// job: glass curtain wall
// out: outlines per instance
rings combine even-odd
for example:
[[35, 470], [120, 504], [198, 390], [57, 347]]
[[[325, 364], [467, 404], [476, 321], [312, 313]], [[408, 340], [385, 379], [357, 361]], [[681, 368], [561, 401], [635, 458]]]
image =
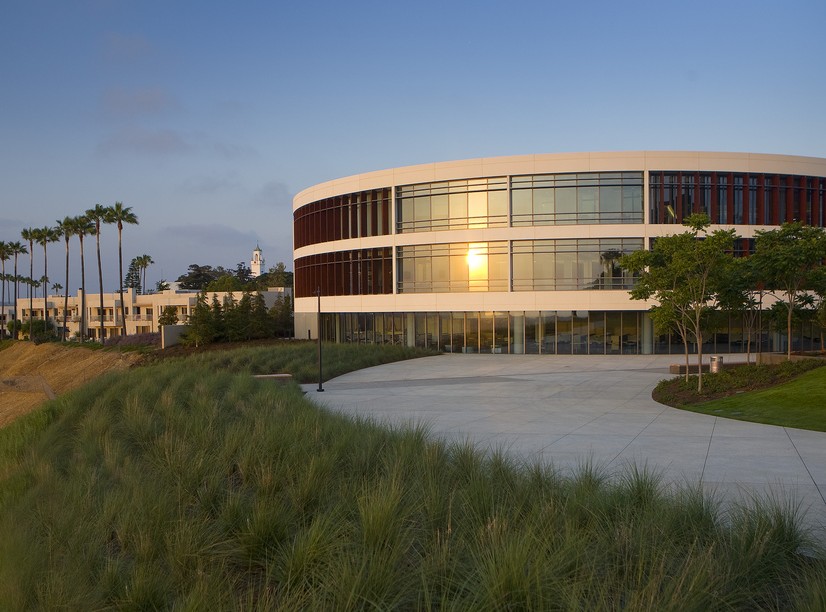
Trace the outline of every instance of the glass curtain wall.
[[398, 233], [496, 227], [508, 227], [507, 177], [486, 178], [450, 181], [402, 186], [396, 188], [397, 224]]
[[511, 180], [511, 210], [513, 226], [613, 223], [643, 223], [643, 172], [624, 172], [618, 173], [556, 174], [544, 175], [514, 176]]
[[[348, 313], [323, 315], [323, 339], [334, 341], [402, 345], [407, 344], [436, 349], [446, 353], [579, 354], [615, 354], [632, 355], [649, 351], [655, 354], [681, 354], [684, 350], [682, 339], [678, 334], [663, 334], [654, 337], [647, 350], [643, 348], [642, 337], [643, 313], [620, 311], [472, 311], [468, 312], [386, 313]], [[704, 353], [745, 353], [748, 349], [748, 338], [752, 339], [751, 352], [786, 350], [785, 329], [772, 329], [764, 319], [762, 334], [755, 328], [748, 330], [740, 317], [723, 315], [711, 325], [704, 339]], [[821, 330], [814, 321], [796, 323], [793, 332], [795, 350], [813, 350], [819, 347]], [[690, 352], [696, 353], [696, 345], [690, 344]]]
[[398, 247], [397, 255], [398, 277], [398, 293], [423, 293], [489, 291], [508, 291], [508, 243], [504, 241], [498, 242], [458, 243]]

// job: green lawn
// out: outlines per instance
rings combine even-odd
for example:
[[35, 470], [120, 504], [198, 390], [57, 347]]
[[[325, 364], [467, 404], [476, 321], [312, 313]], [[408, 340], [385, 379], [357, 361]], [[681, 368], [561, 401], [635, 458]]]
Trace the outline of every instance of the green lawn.
[[826, 367], [821, 367], [802, 374], [791, 381], [763, 390], [740, 393], [724, 398], [700, 404], [680, 406], [683, 409], [718, 416], [747, 421], [821, 431], [826, 431]]
[[[767, 503], [723, 511], [697, 487], [674, 491], [661, 488], [655, 475], [631, 468], [617, 479], [586, 464], [572, 477], [564, 477], [545, 466], [521, 464], [500, 451], [485, 456], [468, 444], [443, 445], [419, 427], [388, 428], [367, 420], [355, 420], [316, 407], [294, 386], [256, 380], [249, 374], [273, 368], [301, 375], [311, 354], [298, 355], [287, 348], [269, 347], [205, 354], [108, 374], [0, 430], [0, 601], [3, 609], [411, 610], [685, 610], [826, 609], [826, 564], [799, 555], [800, 548], [813, 547], [792, 509]], [[378, 348], [327, 352], [331, 372], [380, 359]]]

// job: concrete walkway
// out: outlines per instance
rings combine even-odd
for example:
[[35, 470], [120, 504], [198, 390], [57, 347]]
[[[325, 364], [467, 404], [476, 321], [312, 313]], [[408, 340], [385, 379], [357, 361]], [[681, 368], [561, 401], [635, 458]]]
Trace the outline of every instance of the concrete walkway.
[[[351, 414], [369, 415], [388, 423], [425, 423], [434, 435], [448, 440], [472, 440], [482, 449], [505, 448], [524, 459], [551, 463], [564, 472], [590, 460], [614, 472], [632, 463], [658, 471], [668, 483], [700, 483], [727, 501], [768, 495], [798, 503], [806, 512], [806, 522], [826, 542], [826, 433], [750, 423], [687, 412], [660, 405], [649, 397], [658, 380], [669, 377], [668, 364], [681, 361], [682, 356], [557, 356], [445, 355], [385, 365], [347, 374], [324, 384], [324, 393], [318, 393], [315, 385], [304, 385], [307, 397], [322, 405]], [[744, 360], [744, 355], [725, 355], [726, 362]]]

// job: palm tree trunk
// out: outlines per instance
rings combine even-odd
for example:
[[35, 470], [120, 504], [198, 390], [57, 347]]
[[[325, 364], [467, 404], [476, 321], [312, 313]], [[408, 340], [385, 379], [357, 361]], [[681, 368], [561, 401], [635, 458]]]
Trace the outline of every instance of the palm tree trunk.
[[14, 258], [14, 318], [15, 324], [14, 335], [14, 339], [17, 340], [19, 336], [18, 331], [18, 325], [16, 324], [18, 312], [17, 313], [18, 290], [18, 254], [16, 251]]
[[63, 321], [62, 340], [64, 343], [67, 339], [67, 328], [68, 310], [69, 264], [70, 257], [69, 248], [69, 237], [68, 233], [65, 240], [66, 248], [66, 263], [65, 278], [66, 280], [64, 298], [64, 306]]
[[43, 290], [44, 298], [44, 335], [48, 328], [48, 321], [49, 323], [47, 300], [48, 293], [48, 289], [49, 281], [48, 283], [47, 264], [47, 241], [44, 241], [43, 247], [44, 249], [44, 292]]
[[[29, 340], [32, 341], [33, 339], [33, 300], [34, 284], [29, 284], [29, 300], [30, 304], [29, 315]], [[30, 247], [29, 251], [30, 257], [30, 283], [34, 281], [33, 272], [33, 241], [30, 241]]]
[[99, 340], [103, 345], [105, 338], [104, 313], [103, 281], [102, 283], [102, 269], [100, 249], [100, 221], [96, 219], [96, 240], [97, 262], [99, 274], [99, 300], [100, 332]]
[[83, 233], [79, 233], [80, 247], [81, 271], [81, 294], [82, 294], [80, 307], [81, 311], [80, 330], [80, 341], [83, 342], [86, 337], [86, 302], [85, 279], [85, 263], [84, 248]]
[[123, 269], [122, 262], [123, 264], [122, 251], [122, 223], [118, 221], [119, 254], [119, 289], [121, 312], [122, 332], [123, 336], [127, 336], [127, 329], [125, 315], [125, 307], [123, 293]]

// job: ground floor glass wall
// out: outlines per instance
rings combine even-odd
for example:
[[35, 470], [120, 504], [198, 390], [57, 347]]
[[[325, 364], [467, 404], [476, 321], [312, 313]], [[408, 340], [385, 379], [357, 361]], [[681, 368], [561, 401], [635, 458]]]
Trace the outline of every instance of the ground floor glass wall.
[[[628, 311], [471, 311], [463, 312], [373, 313], [327, 313], [322, 315], [322, 337], [326, 341], [407, 345], [458, 353], [537, 354], [681, 354], [684, 350], [682, 339], [676, 334], [655, 334], [648, 313]], [[705, 354], [724, 353], [786, 351], [786, 334], [774, 330], [752, 331], [750, 348], [748, 332], [739, 317], [733, 316], [720, 321], [708, 331], [702, 347]], [[814, 350], [820, 348], [820, 330], [815, 323], [803, 322], [793, 328], [793, 350]], [[696, 353], [696, 343], [689, 345], [690, 353]]]

